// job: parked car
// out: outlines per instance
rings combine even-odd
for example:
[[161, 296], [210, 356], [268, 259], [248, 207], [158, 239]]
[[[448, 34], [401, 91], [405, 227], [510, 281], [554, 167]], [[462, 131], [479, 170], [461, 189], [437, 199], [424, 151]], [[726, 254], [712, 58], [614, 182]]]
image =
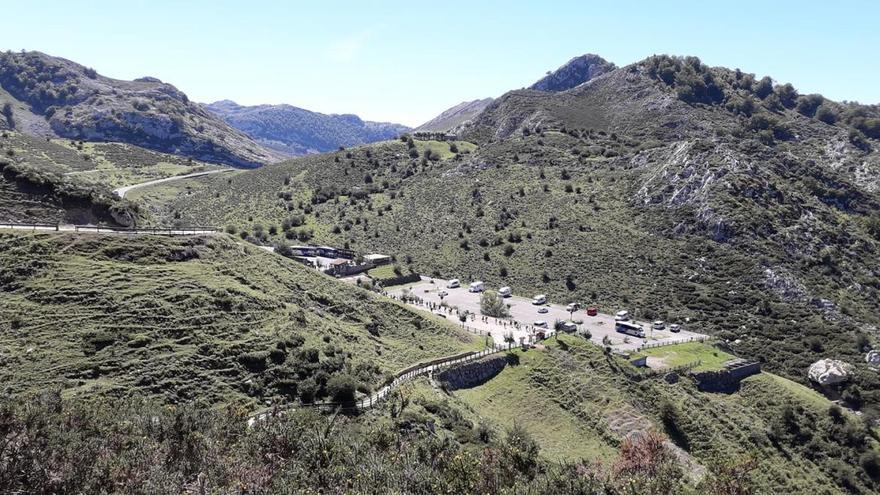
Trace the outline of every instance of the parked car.
[[572, 313], [578, 310], [579, 309], [579, 305], [580, 304], [572, 302], [574, 303], [569, 303], [566, 308], [566, 312]]
[[498, 294], [502, 297], [511, 297], [512, 295], [512, 291], [510, 287], [501, 287], [498, 292]]
[[448, 295], [448, 291], [444, 290], [440, 290], [439, 292], [438, 290], [438, 296], [442, 298], [442, 297], [446, 297]]
[[620, 310], [622, 311], [618, 311], [615, 315], [615, 320], [618, 321], [628, 321], [629, 319], [629, 315], [628, 311], [624, 310]]
[[549, 311], [547, 307], [541, 307], [536, 311], [540, 314], [545, 314]]
[[575, 323], [571, 322], [564, 322], [562, 325], [562, 330], [568, 333], [573, 333], [577, 332], [578, 328], [578, 327]]
[[665, 328], [665, 322], [661, 321], [662, 320], [657, 320], [652, 323], [652, 329], [655, 330], [664, 330]]
[[677, 333], [681, 331], [681, 326], [678, 324], [671, 324], [669, 327], [669, 331], [672, 332]]
[[484, 289], [484, 283], [481, 281], [477, 281], [470, 284], [469, 289], [470, 292], [475, 293], [482, 292]]
[[460, 287], [460, 283], [459, 279], [450, 279], [447, 284], [447, 288], [450, 289], [458, 288]]
[[548, 327], [547, 321], [539, 320], [537, 322], [536, 320], [533, 324], [534, 327], [547, 329]]
[[542, 294], [533, 297], [532, 302], [533, 305], [542, 305], [547, 303], [547, 296]]
[[598, 312], [597, 308], [593, 307], [588, 307], [586, 311], [588, 316], [597, 316]]

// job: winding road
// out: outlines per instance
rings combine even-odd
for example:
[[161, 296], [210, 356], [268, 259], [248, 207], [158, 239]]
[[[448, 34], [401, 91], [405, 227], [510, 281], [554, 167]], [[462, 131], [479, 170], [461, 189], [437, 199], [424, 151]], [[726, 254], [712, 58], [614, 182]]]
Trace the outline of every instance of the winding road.
[[214, 170], [199, 172], [183, 175], [164, 178], [127, 186], [122, 187], [114, 190], [114, 193], [118, 195], [120, 198], [124, 198], [127, 193], [132, 190], [157, 184], [178, 180], [197, 177], [205, 175], [226, 172], [230, 172], [236, 169], [228, 169]]

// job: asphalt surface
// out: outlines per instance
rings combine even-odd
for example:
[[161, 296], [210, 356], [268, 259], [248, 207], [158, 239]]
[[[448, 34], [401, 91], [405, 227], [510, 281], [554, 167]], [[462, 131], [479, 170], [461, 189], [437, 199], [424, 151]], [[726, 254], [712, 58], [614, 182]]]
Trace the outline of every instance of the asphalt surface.
[[114, 191], [120, 198], [124, 198], [127, 192], [136, 189], [162, 183], [172, 181], [196, 177], [211, 174], [231, 171], [234, 169], [223, 169], [219, 170], [214, 170], [206, 171], [183, 175], [164, 178], [127, 186], [115, 189]]
[[[498, 343], [507, 334], [512, 333], [516, 342], [520, 342], [520, 337], [528, 341], [537, 329], [535, 322], [546, 321], [550, 335], [557, 319], [564, 321], [583, 321], [578, 326], [578, 331], [587, 330], [591, 333], [591, 341], [602, 346], [606, 337], [610, 340], [610, 345], [617, 350], [626, 351], [638, 350], [643, 344], [676, 343], [708, 338], [707, 336], [683, 328], [680, 332], [674, 333], [667, 330], [651, 330], [651, 323], [639, 321], [646, 333], [645, 339], [625, 335], [615, 331], [614, 315], [600, 313], [596, 316], [588, 316], [584, 306], [570, 315], [566, 309], [567, 301], [539, 306], [533, 305], [530, 297], [514, 295], [505, 299], [511, 314], [510, 318], [500, 319], [489, 317], [485, 320], [481, 317], [480, 306], [480, 293], [470, 293], [466, 281], [460, 288], [448, 289], [446, 280], [433, 279], [433, 283], [427, 281], [391, 290], [392, 295], [401, 296], [405, 290], [409, 289], [412, 295], [436, 306], [441, 304], [439, 292], [444, 289], [448, 294], [441, 300], [449, 306], [462, 311], [467, 311], [475, 316], [464, 325], [479, 331], [489, 331]], [[417, 305], [417, 307], [447, 316], [452, 321], [459, 322], [457, 314], [439, 309], [430, 309], [425, 305]], [[546, 308], [547, 312], [543, 314], [537, 312], [540, 307]]]

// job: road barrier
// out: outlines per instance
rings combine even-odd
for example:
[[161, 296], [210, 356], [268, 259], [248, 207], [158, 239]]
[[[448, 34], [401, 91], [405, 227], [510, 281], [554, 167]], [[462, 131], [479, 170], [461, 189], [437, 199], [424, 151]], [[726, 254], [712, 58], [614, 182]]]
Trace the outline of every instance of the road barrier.
[[638, 349], [641, 350], [655, 348], [692, 342], [706, 342], [712, 339], [708, 335], [703, 337], [690, 337], [686, 339], [682, 339], [673, 341], [669, 341], [653, 343], [643, 343]]
[[114, 234], [144, 234], [167, 235], [188, 235], [211, 234], [220, 232], [216, 227], [169, 227], [165, 228], [145, 227], [140, 228], [134, 227], [126, 227], [95, 225], [71, 225], [65, 224], [1, 222], [0, 228], [5, 228], [17, 230], [40, 231], [53, 231]]

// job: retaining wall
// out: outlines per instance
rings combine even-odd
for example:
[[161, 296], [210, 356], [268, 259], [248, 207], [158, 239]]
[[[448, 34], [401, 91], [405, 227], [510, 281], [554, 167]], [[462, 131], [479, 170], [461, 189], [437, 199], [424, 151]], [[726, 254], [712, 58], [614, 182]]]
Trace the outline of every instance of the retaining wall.
[[493, 355], [480, 360], [465, 364], [461, 366], [445, 370], [436, 377], [446, 390], [454, 390], [473, 387], [481, 385], [501, 372], [507, 364], [507, 359], [506, 355]]

